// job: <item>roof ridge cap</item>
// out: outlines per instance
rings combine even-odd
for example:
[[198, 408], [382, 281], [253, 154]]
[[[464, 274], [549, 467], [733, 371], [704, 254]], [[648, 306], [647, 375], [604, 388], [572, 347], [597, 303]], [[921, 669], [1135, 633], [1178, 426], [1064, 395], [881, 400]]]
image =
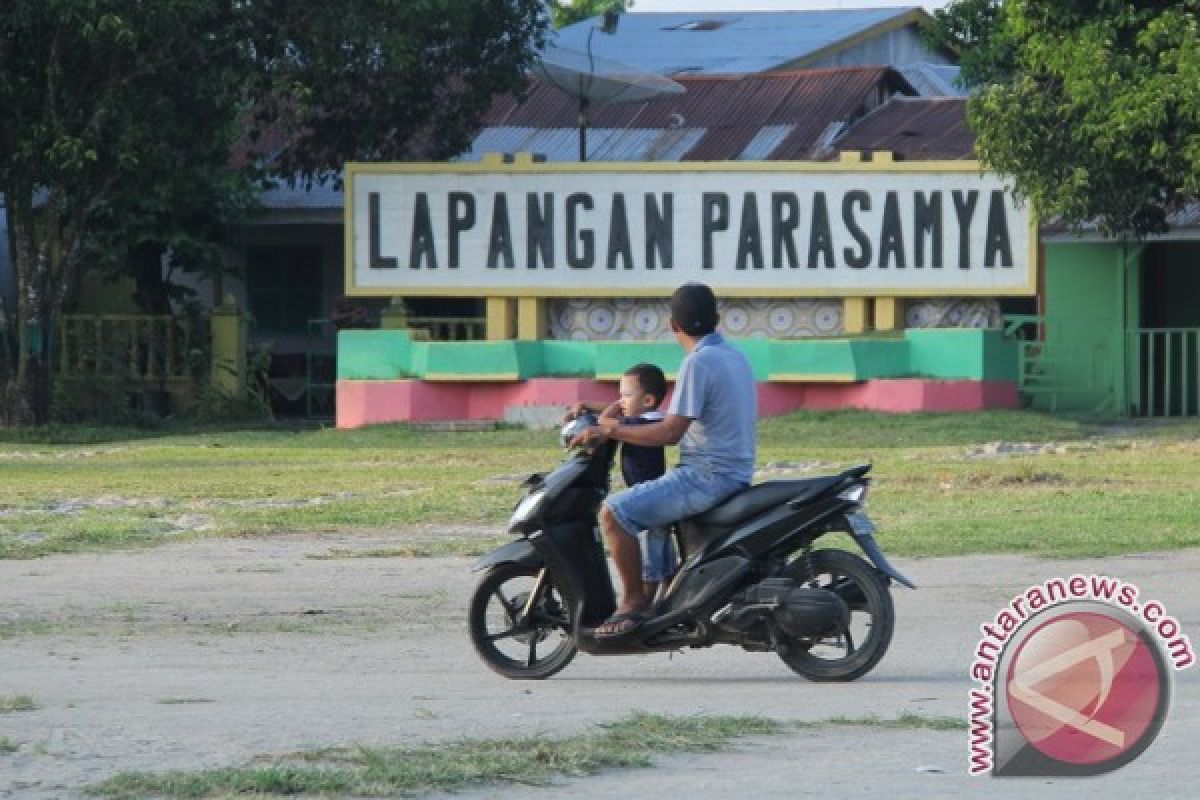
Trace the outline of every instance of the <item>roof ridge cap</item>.
[[786, 69], [769, 70], [750, 74], [759, 75], [809, 75], [819, 73], [823, 74], [834, 73], [865, 72], [879, 72], [894, 69], [889, 65], [854, 65], [852, 66], [826, 67], [809, 68], [805, 67], [798, 67]]

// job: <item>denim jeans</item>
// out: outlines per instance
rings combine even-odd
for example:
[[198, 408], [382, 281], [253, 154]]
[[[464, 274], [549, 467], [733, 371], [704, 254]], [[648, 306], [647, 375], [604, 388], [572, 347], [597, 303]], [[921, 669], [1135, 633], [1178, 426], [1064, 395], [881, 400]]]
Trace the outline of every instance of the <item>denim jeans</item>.
[[626, 534], [643, 538], [640, 534], [645, 531], [647, 541], [642, 544], [644, 576], [646, 580], [660, 580], [666, 576], [660, 572], [671, 563], [663, 557], [662, 540], [669, 548], [670, 538], [664, 529], [681, 519], [706, 511], [748, 485], [745, 481], [722, 475], [708, 474], [687, 465], [680, 465], [660, 478], [640, 484], [612, 495], [605, 502]]
[[644, 582], [662, 582], [675, 573], [677, 561], [673, 538], [669, 529], [660, 528], [640, 531], [638, 536], [642, 557], [642, 577]]

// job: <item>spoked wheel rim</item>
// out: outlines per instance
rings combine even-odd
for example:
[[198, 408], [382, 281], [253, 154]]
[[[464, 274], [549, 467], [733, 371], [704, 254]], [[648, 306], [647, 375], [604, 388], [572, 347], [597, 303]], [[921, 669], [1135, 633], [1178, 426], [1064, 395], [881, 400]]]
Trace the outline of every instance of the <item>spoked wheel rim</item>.
[[813, 657], [832, 663], [838, 663], [850, 658], [868, 641], [874, 625], [874, 616], [864, 603], [852, 603], [845, 595], [854, 593], [859, 587], [836, 566], [812, 576], [803, 583], [803, 587], [832, 591], [844, 600], [850, 612], [849, 624], [828, 636], [799, 639], [798, 643]]
[[790, 569], [793, 577], [805, 587], [823, 589], [834, 592], [846, 603], [850, 613], [849, 624], [825, 636], [793, 639], [783, 659], [793, 670], [813, 680], [852, 680], [868, 672], [882, 658], [890, 642], [894, 625], [894, 610], [886, 581], [868, 564], [853, 554], [836, 550], [817, 550], [806, 557], [801, 555], [791, 562]]
[[575, 647], [570, 635], [570, 620], [565, 602], [550, 578], [539, 569], [510, 564], [488, 573], [477, 588], [470, 614], [471, 635], [477, 650], [491, 668], [510, 677], [545, 677], [563, 667], [574, 655]]

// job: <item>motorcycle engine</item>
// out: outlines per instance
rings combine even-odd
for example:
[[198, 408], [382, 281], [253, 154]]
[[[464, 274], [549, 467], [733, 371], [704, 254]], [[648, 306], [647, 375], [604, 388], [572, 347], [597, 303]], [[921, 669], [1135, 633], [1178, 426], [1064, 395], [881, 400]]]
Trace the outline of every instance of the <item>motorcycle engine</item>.
[[712, 621], [723, 629], [739, 633], [748, 633], [770, 620], [787, 634], [796, 637], [818, 637], [832, 634], [848, 627], [850, 619], [850, 609], [838, 595], [825, 589], [799, 586], [790, 578], [768, 578], [746, 589], [734, 596], [729, 604], [715, 614]]

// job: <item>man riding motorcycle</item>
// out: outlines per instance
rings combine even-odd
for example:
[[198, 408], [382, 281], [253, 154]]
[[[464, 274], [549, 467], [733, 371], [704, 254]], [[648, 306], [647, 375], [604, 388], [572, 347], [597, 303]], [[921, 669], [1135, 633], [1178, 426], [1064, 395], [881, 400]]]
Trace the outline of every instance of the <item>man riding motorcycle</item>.
[[687, 354], [682, 364], [666, 417], [658, 423], [630, 426], [608, 418], [582, 432], [571, 445], [589, 445], [608, 439], [644, 446], [680, 445], [680, 464], [662, 477], [609, 496], [600, 511], [600, 522], [622, 585], [622, 594], [615, 613], [594, 630], [597, 638], [626, 635], [645, 619], [652, 599], [643, 592], [641, 555], [637, 537], [639, 531], [664, 527], [678, 520], [704, 512], [751, 483], [755, 460], [756, 385], [748, 359], [715, 331], [719, 318], [716, 299], [709, 286], [690, 282], [676, 289], [670, 301], [672, 331]]

